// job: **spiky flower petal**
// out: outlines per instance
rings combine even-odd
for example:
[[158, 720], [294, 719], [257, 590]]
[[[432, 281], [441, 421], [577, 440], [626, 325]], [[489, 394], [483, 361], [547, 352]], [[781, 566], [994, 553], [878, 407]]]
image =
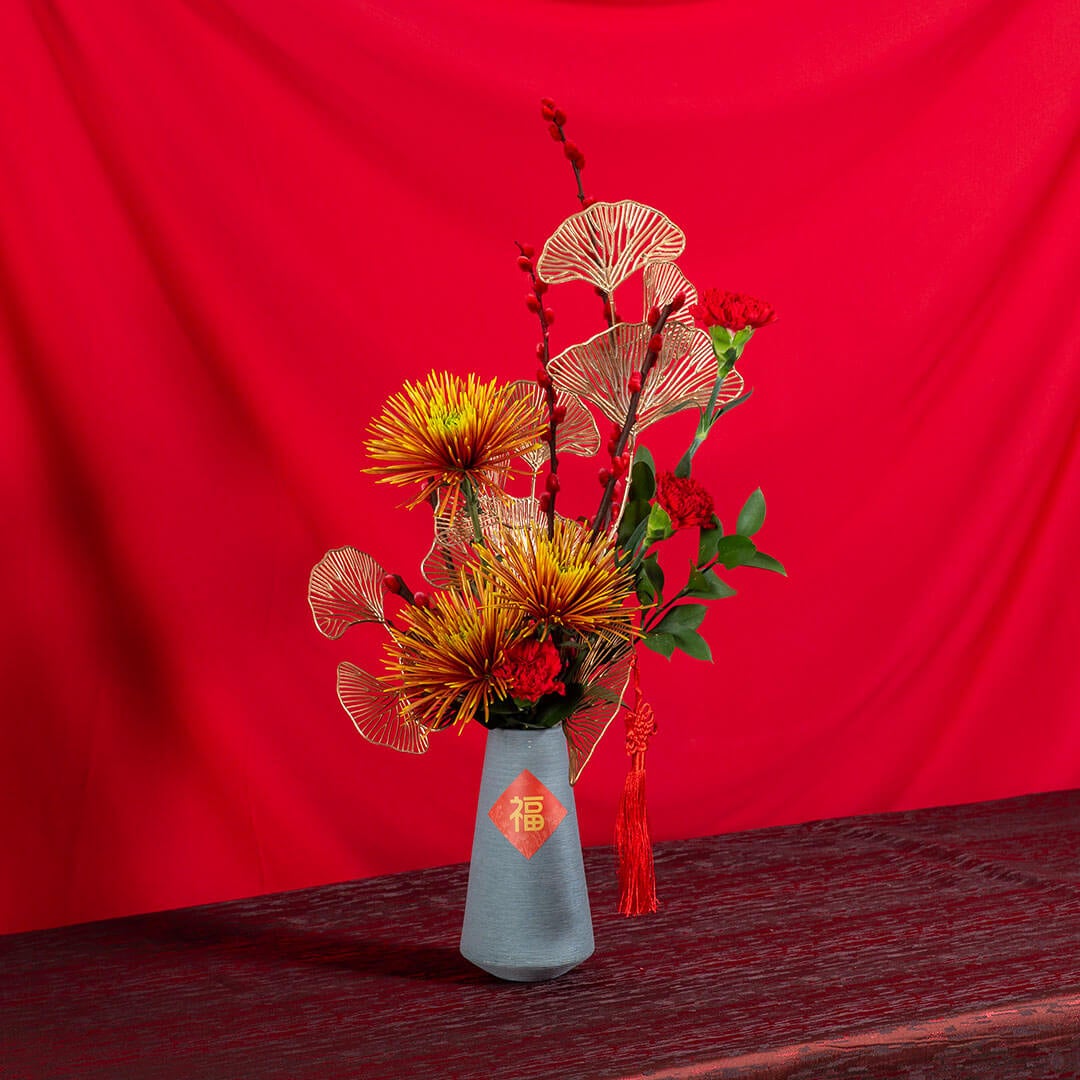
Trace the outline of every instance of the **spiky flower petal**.
[[534, 448], [545, 430], [545, 419], [538, 409], [495, 380], [482, 384], [471, 374], [464, 379], [450, 373], [431, 373], [423, 383], [406, 383], [401, 392], [389, 397], [380, 415], [372, 422], [366, 450], [372, 459], [381, 463], [368, 469], [382, 481], [397, 485], [420, 484], [420, 491], [406, 504], [412, 507], [438, 492], [440, 507], [456, 510], [466, 484], [478, 492], [500, 493], [515, 460]]

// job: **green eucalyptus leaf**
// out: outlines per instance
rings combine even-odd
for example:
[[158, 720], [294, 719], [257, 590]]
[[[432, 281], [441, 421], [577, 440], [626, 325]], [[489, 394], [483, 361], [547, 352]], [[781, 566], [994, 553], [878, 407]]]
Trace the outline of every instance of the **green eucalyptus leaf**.
[[713, 658], [707, 641], [696, 630], [686, 629], [674, 636], [675, 646], [682, 651], [693, 658], [711, 662]]
[[641, 563], [637, 571], [636, 584], [638, 600], [644, 605], [650, 605], [654, 602], [662, 602], [662, 593], [664, 582], [664, 574], [657, 560], [657, 555], [653, 553], [646, 557]]
[[739, 514], [736, 529], [737, 533], [747, 537], [754, 535], [764, 523], [766, 510], [764, 496], [759, 486], [748, 498]]
[[645, 636], [641, 641], [645, 646], [665, 657], [670, 659], [676, 645], [676, 639], [672, 634], [658, 631], [653, 631]]
[[634, 463], [631, 469], [630, 480], [629, 499], [645, 501], [647, 503], [654, 497], [656, 489], [655, 474], [650, 463], [640, 461]]
[[668, 612], [657, 626], [654, 631], [677, 635], [684, 630], [694, 630], [700, 625], [705, 616], [707, 609], [705, 605], [692, 603], [680, 605], [673, 608]]
[[642, 464], [646, 466], [651, 474], [655, 475], [655, 464], [651, 453], [647, 446], [643, 444], [637, 447], [633, 459], [633, 465]]
[[699, 533], [698, 565], [703, 565], [711, 561], [715, 557], [717, 543], [723, 535], [722, 526], [714, 513], [713, 518], [716, 527], [708, 529], [702, 528]]
[[747, 564], [757, 552], [753, 543], [746, 536], [735, 534], [719, 538], [716, 547], [716, 557], [721, 564], [729, 569]]
[[783, 564], [771, 556], [757, 550], [752, 558], [743, 565], [771, 571], [786, 577], [787, 572]]
[[690, 574], [685, 593], [689, 597], [700, 599], [720, 599], [735, 595], [736, 590], [725, 582], [711, 569], [704, 572], [694, 567]]
[[653, 539], [666, 539], [673, 534], [670, 517], [659, 503], [653, 503], [649, 514], [647, 536]]

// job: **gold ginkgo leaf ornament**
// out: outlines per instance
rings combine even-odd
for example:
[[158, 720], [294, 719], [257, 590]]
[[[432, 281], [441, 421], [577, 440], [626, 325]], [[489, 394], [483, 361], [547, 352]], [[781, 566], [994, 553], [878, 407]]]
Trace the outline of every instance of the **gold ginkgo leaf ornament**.
[[681, 229], [660, 211], [632, 200], [623, 200], [618, 202], [597, 202], [564, 220], [544, 245], [536, 264], [536, 273], [545, 283], [554, 284], [583, 279], [609, 294], [623, 281], [650, 262], [675, 260], [685, 249], [685, 237]]

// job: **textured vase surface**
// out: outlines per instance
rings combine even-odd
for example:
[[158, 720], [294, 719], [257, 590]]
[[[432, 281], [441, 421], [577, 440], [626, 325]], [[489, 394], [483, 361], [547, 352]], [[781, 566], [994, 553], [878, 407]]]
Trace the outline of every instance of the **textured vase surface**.
[[460, 948], [464, 958], [499, 978], [516, 981], [536, 981], [554, 978], [572, 969], [593, 953], [594, 940], [573, 791], [569, 783], [567, 749], [561, 725], [544, 731], [490, 730], [487, 735]]

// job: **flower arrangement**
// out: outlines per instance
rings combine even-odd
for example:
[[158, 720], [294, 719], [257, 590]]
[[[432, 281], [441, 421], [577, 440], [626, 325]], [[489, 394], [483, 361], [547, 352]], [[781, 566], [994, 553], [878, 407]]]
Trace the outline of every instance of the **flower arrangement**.
[[[433, 543], [419, 570], [426, 586], [414, 590], [405, 577], [351, 546], [330, 550], [311, 572], [309, 598], [318, 630], [334, 640], [355, 623], [379, 623], [387, 637], [384, 671], [373, 675], [346, 661], [338, 666], [337, 695], [362, 736], [375, 743], [413, 754], [427, 751], [431, 735], [475, 720], [489, 729], [541, 730], [561, 724], [567, 741], [571, 783], [576, 783], [611, 720], [624, 708], [631, 765], [620, 813], [621, 911], [656, 910], [644, 802], [644, 751], [655, 725], [637, 679], [635, 651], [640, 644], [669, 657], [677, 650], [710, 661], [710, 648], [699, 630], [709, 604], [735, 592], [716, 572], [745, 565], [784, 574], [783, 566], [751, 540], [765, 520], [765, 501], [759, 489], [744, 502], [734, 532], [725, 533], [709, 493], [692, 475], [693, 458], [719, 419], [751, 396], [736, 366], [755, 331], [775, 320], [771, 306], [750, 297], [709, 288], [699, 294], [675, 262], [686, 244], [681, 230], [659, 211], [631, 200], [608, 202], [586, 198], [582, 183], [585, 155], [565, 136], [566, 114], [546, 98], [540, 111], [574, 171], [580, 208], [557, 228], [540, 250], [518, 243], [517, 265], [530, 283], [526, 303], [540, 327], [535, 379], [502, 383], [435, 371], [390, 397], [370, 426], [366, 446], [376, 480], [405, 488], [409, 509], [428, 504], [433, 516]], [[549, 287], [585, 281], [599, 296], [604, 325], [594, 336], [552, 355]], [[597, 509], [586, 519], [560, 514], [562, 455], [599, 458]], [[690, 408], [699, 414], [692, 442], [674, 467], [659, 472], [640, 435], [651, 425]], [[672, 588], [665, 544], [675, 533], [697, 529], [697, 553], [683, 585]], [[645, 299], [640, 320], [624, 321], [615, 305], [618, 286], [640, 274]], [[632, 682], [634, 703], [623, 701]]]

